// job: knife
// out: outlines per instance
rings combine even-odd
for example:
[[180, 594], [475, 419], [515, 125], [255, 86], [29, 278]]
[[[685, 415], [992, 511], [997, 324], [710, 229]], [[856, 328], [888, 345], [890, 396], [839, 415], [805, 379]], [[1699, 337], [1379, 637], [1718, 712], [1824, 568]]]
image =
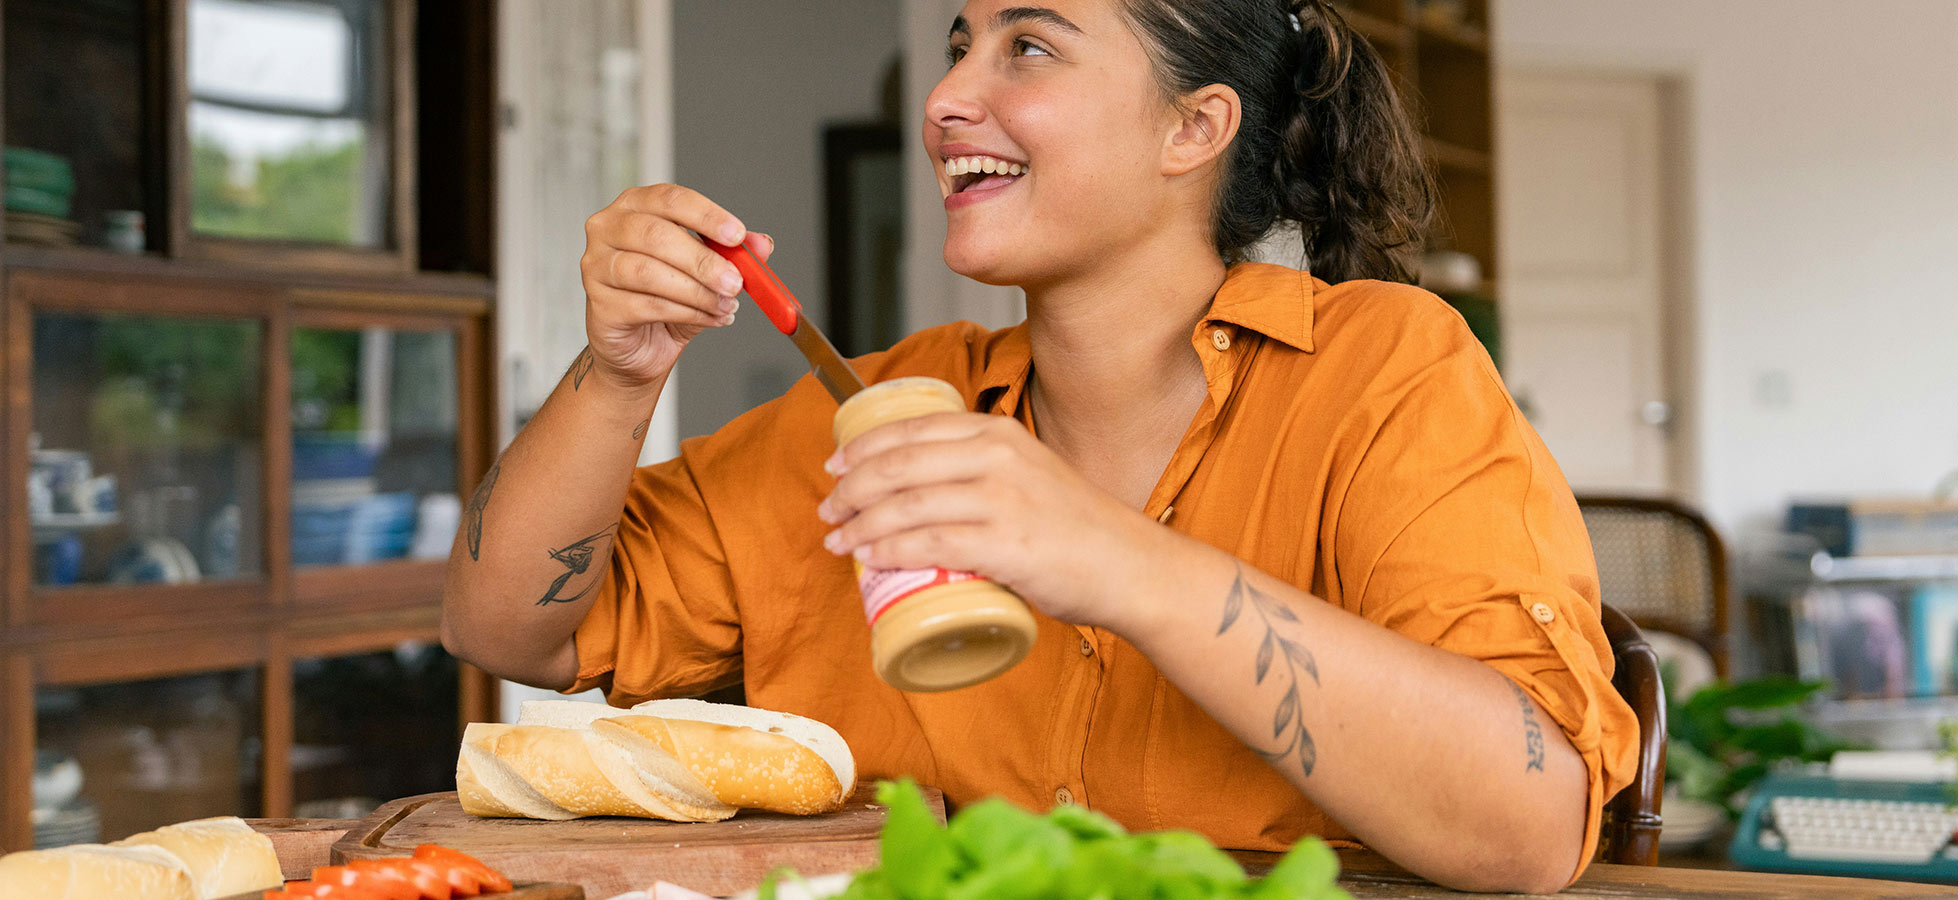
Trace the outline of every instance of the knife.
[[728, 247], [702, 237], [706, 246], [736, 266], [743, 279], [745, 292], [752, 298], [778, 330], [789, 336], [811, 365], [813, 374], [840, 404], [866, 385], [820, 330], [803, 315], [801, 305], [776, 275], [744, 243], [737, 247]]

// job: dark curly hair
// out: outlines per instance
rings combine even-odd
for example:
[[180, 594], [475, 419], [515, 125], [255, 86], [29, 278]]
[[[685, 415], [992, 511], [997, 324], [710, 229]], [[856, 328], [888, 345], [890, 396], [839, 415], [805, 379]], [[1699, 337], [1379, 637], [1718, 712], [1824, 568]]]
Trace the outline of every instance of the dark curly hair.
[[1160, 85], [1171, 103], [1212, 83], [1229, 86], [1240, 96], [1242, 122], [1226, 157], [1213, 214], [1212, 232], [1217, 251], [1228, 263], [1242, 261], [1246, 250], [1281, 220], [1298, 222], [1313, 273], [1329, 283], [1364, 278], [1410, 282], [1434, 209], [1435, 186], [1423, 160], [1420, 137], [1379, 55], [1324, 0], [1121, 0], [1127, 14], [1153, 60]]

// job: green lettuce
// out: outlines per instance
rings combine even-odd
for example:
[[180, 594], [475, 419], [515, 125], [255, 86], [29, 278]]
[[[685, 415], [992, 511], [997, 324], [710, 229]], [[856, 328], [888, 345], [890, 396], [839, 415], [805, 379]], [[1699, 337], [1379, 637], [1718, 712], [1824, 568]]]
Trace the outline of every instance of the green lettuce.
[[1001, 800], [988, 800], [963, 809], [945, 826], [940, 826], [914, 782], [880, 782], [876, 797], [889, 813], [880, 839], [881, 865], [856, 875], [841, 900], [1235, 900], [1352, 900], [1335, 882], [1339, 864], [1332, 850], [1316, 837], [1301, 839], [1264, 878], [1250, 879], [1236, 861], [1195, 832], [1175, 831], [1132, 835], [1106, 816], [1078, 807], [1060, 807], [1045, 815], [1035, 815]]

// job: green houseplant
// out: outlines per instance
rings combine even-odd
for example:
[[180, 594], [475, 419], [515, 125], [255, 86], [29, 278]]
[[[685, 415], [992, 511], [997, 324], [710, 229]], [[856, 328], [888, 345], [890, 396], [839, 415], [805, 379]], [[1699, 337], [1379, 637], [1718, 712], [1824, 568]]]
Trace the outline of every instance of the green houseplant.
[[1768, 676], [1734, 683], [1710, 683], [1682, 702], [1674, 702], [1668, 689], [1668, 730], [1667, 780], [1683, 797], [1720, 806], [1733, 819], [1740, 815], [1739, 797], [1783, 761], [1825, 762], [1837, 751], [1854, 747], [1822, 731], [1800, 717], [1799, 704], [1826, 686], [1826, 682], [1806, 681], [1784, 676]]

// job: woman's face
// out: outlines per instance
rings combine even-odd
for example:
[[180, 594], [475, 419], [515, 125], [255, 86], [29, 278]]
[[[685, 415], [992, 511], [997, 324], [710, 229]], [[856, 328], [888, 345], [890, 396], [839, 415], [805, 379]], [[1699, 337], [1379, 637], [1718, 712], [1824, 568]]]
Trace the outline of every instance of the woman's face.
[[[1207, 210], [1180, 210], [1163, 167], [1164, 141], [1175, 127], [1176, 111], [1162, 99], [1147, 56], [1115, 0], [970, 0], [952, 26], [948, 41], [950, 69], [927, 98], [923, 136], [945, 198], [948, 232], [943, 254], [951, 269], [986, 283], [1032, 286], [1062, 278], [1138, 245], [1172, 215], [1208, 215]], [[1005, 173], [985, 174], [988, 165]]]

